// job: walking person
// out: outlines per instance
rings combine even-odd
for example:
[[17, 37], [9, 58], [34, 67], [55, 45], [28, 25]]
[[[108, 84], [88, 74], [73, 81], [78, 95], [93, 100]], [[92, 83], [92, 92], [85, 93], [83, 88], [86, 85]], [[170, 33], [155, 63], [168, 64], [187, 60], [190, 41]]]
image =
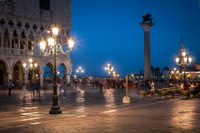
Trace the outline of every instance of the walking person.
[[151, 88], [150, 90], [152, 97], [155, 92], [155, 85], [153, 81], [151, 81], [150, 88]]
[[23, 104], [25, 101], [26, 103], [28, 99], [27, 94], [27, 88], [25, 83], [22, 84], [23, 96], [22, 100]]
[[11, 79], [10, 81], [9, 79], [8, 86], [8, 96], [11, 96], [12, 87], [13, 85], [11, 84], [13, 84]]
[[38, 98], [42, 97], [40, 95], [40, 83], [38, 83], [40, 82], [36, 83], [36, 94]]

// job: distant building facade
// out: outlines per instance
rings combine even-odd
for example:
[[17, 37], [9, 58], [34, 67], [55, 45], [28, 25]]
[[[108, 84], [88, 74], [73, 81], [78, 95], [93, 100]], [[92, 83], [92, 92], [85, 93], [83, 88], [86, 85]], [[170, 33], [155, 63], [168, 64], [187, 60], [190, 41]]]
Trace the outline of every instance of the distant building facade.
[[[10, 79], [20, 85], [23, 83], [29, 83], [29, 79], [33, 82], [39, 82], [42, 87], [43, 85], [43, 79], [44, 69], [47, 65], [51, 70], [53, 74], [53, 56], [43, 57], [39, 49], [39, 43], [42, 38], [45, 39], [47, 38], [47, 31], [55, 24], [59, 26], [61, 31], [57, 40], [61, 44], [66, 44], [67, 39], [69, 38], [69, 34], [71, 29], [71, 0], [1, 0], [0, 3], [0, 85], [6, 85]], [[70, 81], [70, 77], [72, 70], [72, 64], [69, 55], [65, 55], [59, 54], [57, 60], [57, 66], [62, 65], [65, 70], [64, 73], [66, 79], [69, 84]], [[28, 59], [32, 58], [34, 62], [38, 64], [37, 68], [34, 70], [28, 70], [23, 67], [23, 63], [29, 64]]]

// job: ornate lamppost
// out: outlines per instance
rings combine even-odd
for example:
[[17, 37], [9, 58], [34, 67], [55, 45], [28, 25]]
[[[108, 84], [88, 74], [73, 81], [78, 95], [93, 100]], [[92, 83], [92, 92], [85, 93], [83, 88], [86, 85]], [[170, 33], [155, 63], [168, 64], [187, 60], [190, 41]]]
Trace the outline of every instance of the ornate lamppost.
[[[53, 27], [50, 33], [50, 38], [48, 38], [48, 41], [42, 40], [40, 43], [40, 49], [42, 53], [44, 56], [48, 56], [52, 54], [53, 55], [54, 63], [53, 80], [53, 93], [52, 104], [51, 108], [49, 112], [49, 114], [61, 114], [62, 112], [58, 104], [57, 84], [57, 56], [59, 53], [67, 55], [69, 55], [73, 48], [75, 44], [75, 41], [71, 38], [69, 38], [69, 39], [66, 46], [67, 46], [67, 50], [65, 52], [63, 49], [63, 45], [59, 44], [58, 45], [57, 38], [59, 33], [59, 29], [57, 27]], [[47, 44], [49, 45], [46, 45]]]
[[[29, 64], [23, 63], [23, 67], [28, 70], [29, 70], [29, 74], [30, 86], [32, 83], [32, 70], [34, 70], [35, 68], [35, 71], [38, 65], [35, 61], [33, 64], [33, 60], [31, 57], [29, 60]], [[36, 70], [34, 75], [36, 76], [37, 72], [36, 74]]]
[[76, 71], [77, 74], [83, 74], [84, 73], [84, 69], [82, 67], [78, 67], [78, 69]]
[[114, 71], [114, 67], [110, 64], [109, 63], [105, 66], [104, 70], [105, 68], [105, 70], [109, 75], [113, 73]]
[[184, 76], [183, 75], [184, 79], [184, 87], [186, 84], [186, 73], [185, 75], [186, 68], [190, 63], [191, 65], [192, 59], [192, 57], [188, 55], [187, 56], [186, 49], [184, 47], [183, 42], [182, 40], [180, 50], [179, 49], [179, 54], [176, 58], [176, 62], [178, 66], [182, 69]]
[[79, 75], [79, 79], [80, 87], [82, 83], [81, 76], [80, 75], [84, 73], [84, 69], [82, 67], [78, 67], [78, 69], [76, 71], [77, 75]]
[[177, 68], [173, 68], [171, 71], [171, 77], [172, 81], [174, 78], [175, 82], [177, 78], [178, 80], [177, 75], [179, 75], [179, 70]]

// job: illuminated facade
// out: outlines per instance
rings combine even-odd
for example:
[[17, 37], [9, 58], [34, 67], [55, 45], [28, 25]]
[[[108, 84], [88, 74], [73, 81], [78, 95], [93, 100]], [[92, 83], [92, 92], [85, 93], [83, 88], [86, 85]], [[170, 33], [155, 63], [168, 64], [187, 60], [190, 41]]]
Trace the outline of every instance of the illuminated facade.
[[[4, 0], [0, 2], [0, 85], [7, 85], [9, 79], [13, 80], [16, 84], [20, 85], [23, 83], [29, 83], [30, 78], [34, 82], [39, 82], [42, 87], [44, 85], [43, 81], [44, 69], [47, 65], [53, 73], [53, 60], [52, 56], [47, 57], [43, 57], [39, 49], [39, 41], [43, 38], [47, 39], [47, 31], [55, 24], [59, 27], [61, 32], [57, 41], [61, 44], [65, 44], [69, 36], [71, 28], [71, 0]], [[69, 84], [70, 81], [70, 77], [72, 70], [72, 64], [69, 55], [65, 55], [59, 54], [57, 60], [57, 66], [62, 66], [65, 70], [63, 74]], [[35, 71], [25, 69], [23, 66], [24, 63], [29, 63], [28, 61], [31, 57], [38, 65]]]

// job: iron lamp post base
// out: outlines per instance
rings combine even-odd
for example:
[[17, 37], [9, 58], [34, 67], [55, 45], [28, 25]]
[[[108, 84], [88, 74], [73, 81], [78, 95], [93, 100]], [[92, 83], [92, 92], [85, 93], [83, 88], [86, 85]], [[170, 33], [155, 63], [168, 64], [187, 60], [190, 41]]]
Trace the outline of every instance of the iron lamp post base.
[[49, 110], [49, 114], [62, 114], [62, 111], [61, 111], [59, 106], [52, 106], [50, 112]]

